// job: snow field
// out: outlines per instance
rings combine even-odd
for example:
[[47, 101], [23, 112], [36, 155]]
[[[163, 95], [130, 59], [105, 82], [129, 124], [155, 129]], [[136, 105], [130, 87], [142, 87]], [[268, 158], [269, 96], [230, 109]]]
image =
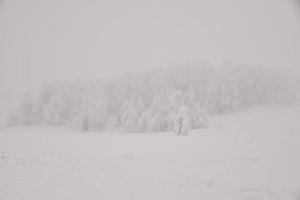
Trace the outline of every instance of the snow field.
[[190, 136], [175, 136], [170, 133], [141, 134], [89, 133], [73, 132], [65, 128], [27, 127], [3, 129], [0, 133], [0, 200], [13, 200], [26, 199], [30, 200], [77, 199], [165, 199], [220, 199], [224, 200], [241, 199], [274, 199], [279, 200], [300, 198], [300, 123], [300, 107], [280, 107], [276, 106], [255, 109], [233, 114], [211, 117], [210, 128], [193, 130]]

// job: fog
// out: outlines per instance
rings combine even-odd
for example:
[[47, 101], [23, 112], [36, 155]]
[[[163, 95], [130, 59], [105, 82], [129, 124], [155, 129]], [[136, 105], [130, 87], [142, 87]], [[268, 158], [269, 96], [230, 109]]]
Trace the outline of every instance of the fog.
[[1, 0], [0, 5], [0, 108], [5, 109], [21, 95], [25, 92], [34, 90], [40, 87], [43, 82], [59, 79], [84, 79], [107, 78], [120, 75], [125, 72], [138, 72], [159, 66], [163, 66], [192, 61], [204, 61], [219, 65], [228, 59], [237, 63], [278, 68], [283, 67], [299, 67], [300, 37], [300, 21], [299, 8], [294, 1], [272, 0], [239, 1], [235, 0], [225, 1], [217, 0], [191, 1], [167, 0], [157, 1], [104, 1], [54, 0], [50, 1], [30, 0]]
[[257, 199], [262, 200], [300, 200], [300, 53], [300, 0], [84, 0], [0, 0], [0, 199], [10, 200], [91, 199], [166, 200], [170, 199], [211, 200]]

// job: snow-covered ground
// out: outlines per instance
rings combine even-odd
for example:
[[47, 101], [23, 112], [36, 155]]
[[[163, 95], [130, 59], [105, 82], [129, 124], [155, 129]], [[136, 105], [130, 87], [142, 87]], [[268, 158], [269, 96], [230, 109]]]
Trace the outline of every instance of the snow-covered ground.
[[91, 200], [118, 199], [139, 200], [144, 199], [159, 200], [194, 199], [239, 200], [243, 199], [250, 200], [268, 199], [287, 200], [300, 200], [300, 107], [275, 107], [273, 106], [213, 117], [209, 129], [194, 130], [190, 136], [175, 136], [170, 133], [142, 134], [90, 133], [81, 133], [62, 128], [29, 127], [2, 129], [0, 133], [0, 200], [52, 200], [56, 199], [71, 200], [87, 199]]

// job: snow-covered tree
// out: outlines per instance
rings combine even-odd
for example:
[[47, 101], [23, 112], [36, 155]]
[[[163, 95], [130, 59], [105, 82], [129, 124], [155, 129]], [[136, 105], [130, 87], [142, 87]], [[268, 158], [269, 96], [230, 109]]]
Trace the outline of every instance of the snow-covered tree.
[[121, 113], [120, 111], [121, 119], [121, 125], [122, 129], [128, 132], [135, 132], [137, 131], [138, 119], [138, 112], [134, 104], [134, 100], [125, 100], [121, 108]]
[[175, 118], [175, 124], [174, 131], [175, 135], [187, 135], [189, 134], [190, 126], [190, 121], [188, 113], [188, 108], [186, 106], [182, 105], [179, 109], [177, 116]]

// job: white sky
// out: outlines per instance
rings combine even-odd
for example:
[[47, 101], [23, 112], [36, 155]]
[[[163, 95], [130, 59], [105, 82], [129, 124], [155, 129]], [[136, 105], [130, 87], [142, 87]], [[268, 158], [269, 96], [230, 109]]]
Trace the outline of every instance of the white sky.
[[213, 63], [222, 63], [225, 59], [230, 59], [237, 63], [261, 65], [271, 67], [281, 67], [300, 66], [300, 7], [288, 0], [159, 0], [122, 0], [118, 1], [112, 0], [103, 1], [94, 0], [0, 0], [0, 104], [12, 100], [24, 91], [29, 91], [40, 86], [42, 82], [54, 79], [72, 79], [104, 77], [113, 76], [128, 71], [138, 71], [153, 67], [192, 60], [207, 61]]

